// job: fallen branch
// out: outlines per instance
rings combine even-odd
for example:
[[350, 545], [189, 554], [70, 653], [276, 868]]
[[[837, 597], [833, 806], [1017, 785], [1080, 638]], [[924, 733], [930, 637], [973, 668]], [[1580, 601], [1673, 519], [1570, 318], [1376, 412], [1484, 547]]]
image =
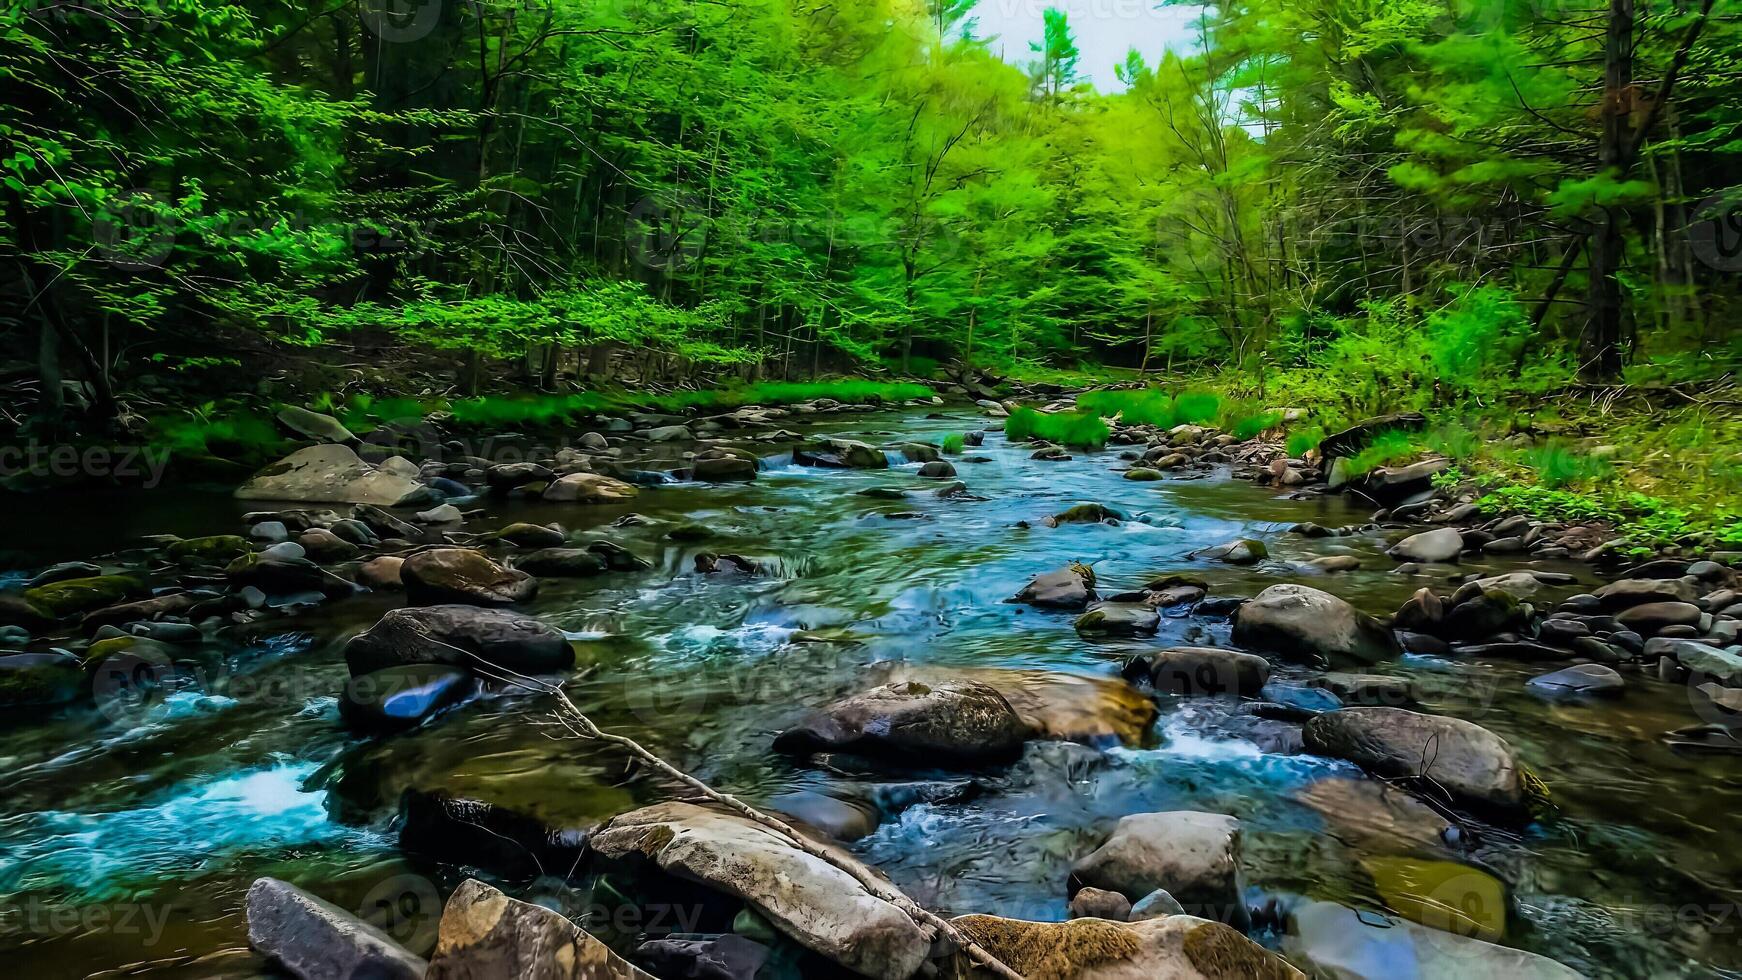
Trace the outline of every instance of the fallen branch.
[[1021, 974], [1011, 969], [945, 919], [920, 906], [899, 889], [856, 862], [844, 862], [782, 820], [756, 808], [727, 793], [717, 791], [703, 781], [674, 766], [633, 739], [600, 729], [557, 685], [501, 668], [472, 653], [424, 634], [430, 641], [464, 654], [483, 675], [523, 690], [550, 695], [557, 701], [555, 719], [576, 737], [605, 742], [619, 747], [648, 766], [694, 789], [697, 793], [739, 815], [786, 838], [792, 846], [850, 875], [872, 895], [894, 906], [923, 927], [950, 940], [976, 964], [1004, 980], [1026, 980]]

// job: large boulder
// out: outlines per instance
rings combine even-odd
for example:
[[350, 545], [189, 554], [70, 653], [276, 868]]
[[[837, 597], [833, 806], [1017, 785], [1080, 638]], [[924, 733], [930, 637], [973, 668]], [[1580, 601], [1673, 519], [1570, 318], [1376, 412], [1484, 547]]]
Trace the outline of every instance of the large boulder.
[[[658, 804], [613, 818], [590, 836], [591, 851], [607, 861], [653, 866], [668, 874], [740, 899], [794, 941], [839, 964], [876, 980], [905, 980], [919, 970], [932, 947], [926, 933], [895, 905], [867, 890], [854, 875], [795, 846], [791, 840], [746, 818], [680, 802]], [[863, 869], [856, 858], [833, 846], [812, 843], [828, 852], [834, 862]]]
[[345, 647], [345, 659], [353, 677], [389, 668], [418, 664], [436, 664], [468, 669], [487, 665], [501, 671], [530, 675], [545, 674], [568, 669], [573, 665], [573, 649], [561, 632], [529, 616], [505, 610], [483, 608], [466, 604], [446, 604], [390, 610], [370, 629], [352, 638]]
[[1346, 602], [1320, 590], [1294, 584], [1281, 584], [1269, 587], [1239, 607], [1234, 616], [1233, 637], [1234, 643], [1301, 662], [1350, 662], [1369, 664], [1396, 657], [1400, 649], [1391, 632]]
[[1242, 894], [1239, 821], [1231, 816], [1194, 810], [1133, 814], [1120, 819], [1108, 841], [1075, 863], [1071, 872], [1071, 888], [1093, 887], [1119, 893], [1135, 903], [1158, 889], [1167, 890], [1190, 914], [1243, 927], [1248, 918]]
[[1361, 494], [1382, 506], [1391, 507], [1431, 489], [1433, 477], [1451, 467], [1451, 461], [1446, 459], [1434, 459], [1400, 467], [1387, 467], [1374, 470], [1358, 481], [1358, 489]]
[[289, 974], [302, 980], [333, 980], [337, 978], [369, 978], [373, 980], [422, 980], [429, 964], [401, 947], [386, 933], [338, 907], [276, 878], [259, 878], [249, 888], [245, 902], [249, 945]]
[[1019, 753], [1029, 731], [1006, 699], [991, 687], [971, 680], [931, 684], [908, 679], [844, 698], [816, 712], [776, 737], [775, 748], [788, 752], [842, 751], [914, 761], [930, 765], [975, 765], [1010, 761]]
[[1647, 636], [1651, 636], [1671, 626], [1695, 626], [1701, 621], [1702, 613], [1699, 607], [1691, 603], [1675, 601], [1665, 602], [1649, 602], [1629, 607], [1618, 614], [1615, 619], [1621, 626]]
[[1455, 803], [1481, 811], [1514, 818], [1526, 815], [1527, 802], [1521, 768], [1509, 743], [1488, 730], [1467, 721], [1391, 707], [1356, 707], [1320, 714], [1307, 722], [1303, 734], [1306, 747], [1315, 753], [1345, 759], [1382, 778], [1411, 780], [1424, 792], [1447, 795]]
[[548, 501], [593, 504], [606, 504], [620, 502], [635, 498], [640, 492], [634, 485], [605, 475], [588, 472], [579, 472], [565, 475], [549, 484], [543, 492], [543, 499]]
[[1045, 608], [1080, 610], [1096, 599], [1093, 574], [1087, 566], [1073, 565], [1037, 575], [1008, 601]]
[[746, 481], [756, 479], [757, 465], [756, 461], [728, 455], [696, 458], [689, 469], [690, 476], [692, 480], [713, 482]]
[[1381, 416], [1365, 420], [1324, 438], [1317, 448], [1323, 458], [1350, 457], [1356, 455], [1381, 433], [1394, 430], [1414, 431], [1426, 426], [1427, 418], [1419, 413], [1406, 413]]
[[[427, 970], [427, 980], [495, 980], [500, 977], [521, 980], [657, 980], [653, 976], [631, 965], [594, 937], [557, 912], [535, 904], [518, 901], [475, 879], [467, 879], [454, 891], [442, 913], [436, 949]], [[364, 980], [363, 974], [332, 974], [328, 977]]]
[[1263, 657], [1230, 649], [1201, 647], [1175, 647], [1133, 660], [1126, 668], [1126, 676], [1146, 680], [1157, 690], [1183, 696], [1257, 697], [1269, 678], [1270, 665]]
[[1581, 974], [1546, 957], [1431, 928], [1371, 910], [1358, 911], [1330, 902], [1303, 902], [1290, 910], [1282, 950], [1293, 960], [1313, 971], [1313, 976], [1351, 980], [1389, 980], [1406, 977], [1416, 980], [1582, 980]]
[[408, 600], [415, 605], [458, 603], [485, 606], [503, 606], [530, 600], [537, 592], [537, 580], [525, 572], [501, 566], [479, 551], [463, 548], [435, 548], [408, 556], [400, 569]]
[[[1097, 918], [1080, 918], [1065, 922], [1034, 922], [987, 915], [969, 915], [951, 919], [952, 926], [1020, 975], [1038, 980], [1282, 980], [1305, 980], [1305, 976], [1282, 959], [1227, 925], [1182, 913], [1127, 923]], [[976, 980], [990, 975], [975, 966], [965, 953], [957, 951], [941, 965], [940, 975], [948, 980]]]
[[237, 499], [368, 504], [387, 506], [409, 506], [434, 502], [439, 496], [434, 490], [404, 475], [380, 469], [365, 462], [345, 445], [325, 444], [302, 449], [262, 469], [235, 491]]
[[1439, 563], [1455, 561], [1464, 548], [1462, 534], [1455, 528], [1443, 527], [1411, 535], [1400, 541], [1386, 553], [1397, 561], [1425, 563]]

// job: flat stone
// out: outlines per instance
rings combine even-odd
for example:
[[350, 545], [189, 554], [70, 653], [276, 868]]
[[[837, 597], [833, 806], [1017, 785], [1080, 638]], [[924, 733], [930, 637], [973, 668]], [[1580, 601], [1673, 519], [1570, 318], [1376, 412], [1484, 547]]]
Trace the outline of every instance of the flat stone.
[[433, 501], [437, 497], [433, 490], [406, 476], [383, 471], [365, 462], [345, 445], [327, 444], [304, 448], [261, 470], [236, 490], [233, 495], [239, 499], [368, 504], [383, 506], [406, 506]]
[[1527, 685], [1531, 691], [1551, 698], [1604, 697], [1619, 696], [1625, 689], [1625, 681], [1619, 673], [1609, 667], [1598, 664], [1581, 664], [1532, 678]]
[[[442, 913], [437, 944], [424, 980], [493, 980], [499, 978], [521, 980], [658, 980], [619, 957], [610, 948], [555, 911], [514, 899], [475, 879], [467, 879], [454, 891]], [[364, 980], [365, 974], [328, 973], [325, 980]]]
[[245, 902], [249, 945], [293, 976], [305, 980], [332, 980], [336, 978], [370, 978], [374, 980], [422, 980], [429, 965], [401, 947], [386, 933], [342, 909], [276, 878], [258, 878], [249, 889]]

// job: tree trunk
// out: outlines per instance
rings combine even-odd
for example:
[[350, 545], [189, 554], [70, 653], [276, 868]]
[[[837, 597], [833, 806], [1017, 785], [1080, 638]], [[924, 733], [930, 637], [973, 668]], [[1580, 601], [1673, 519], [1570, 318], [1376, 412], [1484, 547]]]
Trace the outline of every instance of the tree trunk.
[[[1587, 246], [1587, 320], [1581, 340], [1580, 374], [1588, 380], [1599, 381], [1617, 378], [1622, 366], [1622, 299], [1618, 270], [1624, 256], [1624, 212], [1616, 206], [1601, 207]], [[1624, 178], [1627, 150], [1634, 137], [1629, 121], [1633, 95], [1632, 69], [1634, 14], [1633, 0], [1610, 0], [1604, 50], [1605, 76], [1599, 146], [1598, 172], [1613, 180]]]

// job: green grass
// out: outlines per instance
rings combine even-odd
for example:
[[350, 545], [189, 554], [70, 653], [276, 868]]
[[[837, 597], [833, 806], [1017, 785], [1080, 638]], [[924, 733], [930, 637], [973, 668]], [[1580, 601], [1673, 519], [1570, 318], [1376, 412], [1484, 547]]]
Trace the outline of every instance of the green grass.
[[1037, 438], [1067, 446], [1098, 447], [1104, 444], [1111, 431], [1100, 416], [1092, 412], [1077, 412], [1045, 413], [1030, 408], [1020, 407], [1011, 414], [1005, 425], [1006, 436], [1013, 441]]
[[1175, 398], [1175, 409], [1180, 421], [1186, 423], [1205, 425], [1215, 422], [1220, 415], [1222, 407], [1222, 397], [1212, 392], [1202, 391], [1188, 391]]
[[949, 433], [941, 441], [941, 452], [952, 455], [961, 453], [965, 446], [965, 436], [961, 433]]

